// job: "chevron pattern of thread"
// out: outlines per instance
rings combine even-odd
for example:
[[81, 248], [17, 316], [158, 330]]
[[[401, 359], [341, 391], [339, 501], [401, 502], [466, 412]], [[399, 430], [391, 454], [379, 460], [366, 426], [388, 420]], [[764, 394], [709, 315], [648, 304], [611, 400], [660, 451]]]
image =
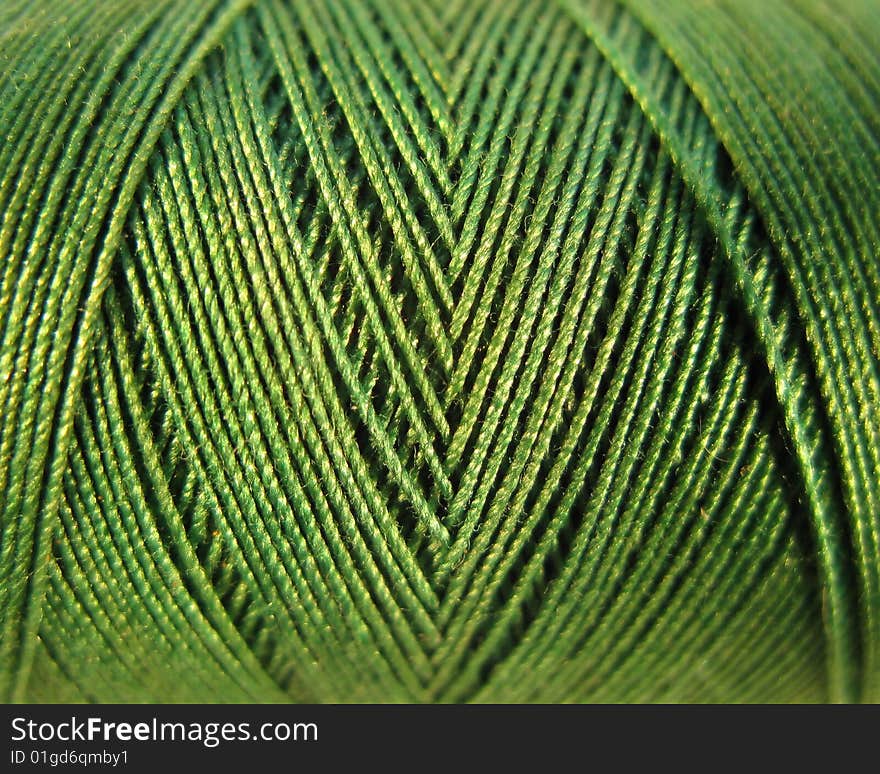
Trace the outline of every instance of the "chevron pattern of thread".
[[0, 254], [0, 434], [0, 511], [2, 515], [0, 684], [8, 698], [38, 701], [847, 701], [880, 699], [880, 63], [871, 43], [880, 17], [870, 3], [607, 0], [119, 0], [11, 0], [0, 11]]

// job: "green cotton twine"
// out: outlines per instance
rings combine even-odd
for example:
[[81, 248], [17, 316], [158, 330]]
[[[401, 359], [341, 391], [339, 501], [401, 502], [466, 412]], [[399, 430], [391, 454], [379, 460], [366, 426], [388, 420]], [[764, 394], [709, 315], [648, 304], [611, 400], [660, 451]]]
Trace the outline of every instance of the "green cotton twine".
[[0, 6], [0, 515], [0, 696], [7, 701], [195, 702], [880, 701], [880, 8], [875, 0], [4, 0]]

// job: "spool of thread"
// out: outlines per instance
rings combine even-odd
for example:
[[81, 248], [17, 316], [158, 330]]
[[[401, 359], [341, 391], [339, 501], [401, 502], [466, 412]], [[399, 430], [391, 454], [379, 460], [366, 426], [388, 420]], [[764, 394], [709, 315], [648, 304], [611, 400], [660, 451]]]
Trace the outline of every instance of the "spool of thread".
[[880, 19], [875, 1], [763, 0], [319, 0], [7, 0], [0, 11], [0, 313], [0, 515], [0, 686], [7, 701], [495, 701], [880, 701], [880, 117]]

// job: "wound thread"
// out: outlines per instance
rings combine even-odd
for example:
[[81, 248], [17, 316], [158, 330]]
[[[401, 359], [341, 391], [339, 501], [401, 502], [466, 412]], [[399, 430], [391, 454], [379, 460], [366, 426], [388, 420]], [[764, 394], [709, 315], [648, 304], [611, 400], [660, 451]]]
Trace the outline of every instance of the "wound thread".
[[125, 702], [783, 702], [880, 700], [880, 71], [873, 47], [879, 17], [874, 2], [581, 0], [121, 0], [15, 2], [0, 9], [0, 311], [0, 687], [6, 700]]

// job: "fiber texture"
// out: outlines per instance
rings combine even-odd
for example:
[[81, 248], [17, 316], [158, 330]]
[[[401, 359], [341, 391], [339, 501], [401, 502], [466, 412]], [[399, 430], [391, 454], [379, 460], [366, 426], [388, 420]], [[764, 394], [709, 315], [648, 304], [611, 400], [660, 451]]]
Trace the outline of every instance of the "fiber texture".
[[35, 701], [880, 701], [880, 8], [873, 0], [5, 0], [0, 5], [0, 527], [0, 698]]

